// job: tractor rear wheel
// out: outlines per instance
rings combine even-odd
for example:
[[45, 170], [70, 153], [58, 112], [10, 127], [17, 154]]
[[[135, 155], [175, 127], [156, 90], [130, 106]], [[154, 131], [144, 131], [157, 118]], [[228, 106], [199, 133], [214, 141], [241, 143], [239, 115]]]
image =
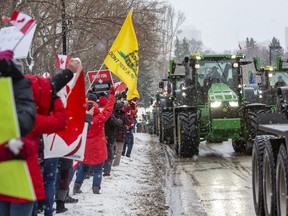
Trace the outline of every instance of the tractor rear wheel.
[[262, 136], [256, 136], [254, 146], [253, 144], [252, 157], [252, 180], [253, 198], [255, 211], [256, 215], [261, 215], [259, 216], [265, 215], [263, 200], [263, 160], [264, 156], [265, 144], [269, 141], [270, 137], [271, 136], [264, 135], [260, 135]]
[[174, 137], [173, 128], [174, 128], [173, 117], [173, 112], [163, 112], [162, 115], [162, 124], [163, 132], [162, 130], [163, 141], [167, 143], [168, 144], [173, 144], [174, 140], [173, 141]]
[[263, 165], [263, 195], [264, 203], [265, 215], [269, 216], [276, 215], [277, 210], [276, 199], [276, 162], [277, 158], [274, 155], [278, 155], [276, 153], [274, 154], [271, 142], [267, 141], [264, 152]]
[[288, 193], [288, 158], [286, 150], [284, 145], [282, 144], [279, 149], [277, 160], [276, 177], [276, 189], [277, 209], [277, 215], [282, 216], [287, 216], [288, 212], [288, 199], [287, 201]]
[[200, 141], [198, 132], [197, 127], [197, 113], [190, 111], [189, 112], [181, 113], [183, 112], [178, 113], [177, 122], [177, 129], [178, 139], [177, 148], [179, 156], [184, 157], [191, 157], [194, 155], [198, 155], [199, 153], [199, 145]]
[[271, 113], [271, 110], [266, 108], [267, 109], [260, 108], [258, 110], [254, 111], [248, 109], [246, 116], [245, 122], [246, 122], [248, 129], [248, 133], [249, 135], [247, 143], [245, 146], [245, 150], [244, 148], [242, 152], [245, 152], [250, 155], [252, 154], [252, 150], [254, 142], [254, 140], [257, 135], [261, 135], [261, 133], [259, 134], [258, 128], [258, 124], [257, 119], [259, 115], [267, 113]]

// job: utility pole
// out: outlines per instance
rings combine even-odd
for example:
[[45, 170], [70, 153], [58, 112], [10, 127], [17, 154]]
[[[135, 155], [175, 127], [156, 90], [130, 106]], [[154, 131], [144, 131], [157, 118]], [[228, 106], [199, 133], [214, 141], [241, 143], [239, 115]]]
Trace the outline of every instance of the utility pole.
[[66, 35], [67, 27], [67, 23], [65, 19], [65, 0], [61, 0], [62, 2], [62, 50], [63, 48], [62, 54], [65, 55], [66, 55], [67, 51], [66, 53]]

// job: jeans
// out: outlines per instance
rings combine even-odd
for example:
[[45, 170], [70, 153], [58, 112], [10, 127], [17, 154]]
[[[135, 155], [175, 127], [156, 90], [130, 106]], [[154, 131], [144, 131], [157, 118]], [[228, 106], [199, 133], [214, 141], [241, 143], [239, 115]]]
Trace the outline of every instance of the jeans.
[[110, 174], [111, 170], [112, 163], [114, 158], [114, 152], [115, 144], [114, 142], [112, 143], [108, 143], [107, 146], [108, 157], [106, 161], [104, 163], [104, 174]]
[[35, 202], [17, 203], [0, 201], [0, 216], [31, 216], [32, 214], [34, 203]]
[[101, 163], [97, 165], [88, 165], [81, 162], [79, 166], [79, 169], [76, 178], [75, 183], [80, 184], [82, 184], [84, 180], [86, 175], [91, 167], [93, 171], [93, 181], [92, 186], [97, 186], [100, 190], [101, 186], [102, 178], [103, 164], [105, 163]]
[[[126, 134], [124, 143], [123, 148], [122, 155], [125, 155], [125, 151], [126, 152], [126, 156], [130, 157], [132, 150], [134, 142], [134, 136], [132, 132], [127, 132]], [[127, 153], [126, 150], [126, 148], [127, 149]]]
[[55, 187], [57, 176], [57, 172], [58, 162], [59, 158], [47, 158], [49, 159], [44, 159], [43, 166], [43, 174], [44, 184], [46, 195], [46, 199], [44, 202], [44, 215], [47, 216], [52, 216], [53, 214], [53, 207], [55, 192]]

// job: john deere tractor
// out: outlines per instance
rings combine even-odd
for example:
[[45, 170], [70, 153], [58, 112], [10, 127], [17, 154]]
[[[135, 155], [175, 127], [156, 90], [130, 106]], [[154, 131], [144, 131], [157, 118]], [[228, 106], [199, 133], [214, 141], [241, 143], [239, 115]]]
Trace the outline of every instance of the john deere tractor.
[[259, 83], [257, 84], [258, 88], [257, 87], [256, 93], [255, 102], [248, 105], [246, 110], [248, 127], [247, 127], [249, 134], [247, 145], [251, 146], [251, 151], [256, 136], [262, 134], [261, 130], [259, 130], [259, 124], [273, 124], [286, 123], [287, 121], [281, 113], [277, 112], [277, 90], [279, 87], [288, 86], [288, 67], [283, 65], [283, 61], [281, 57], [276, 57], [276, 67], [269, 66], [261, 67], [260, 58], [256, 57], [254, 59], [254, 63], [256, 71], [256, 75], [259, 76]]
[[173, 108], [174, 104], [173, 104], [175, 96], [175, 90], [176, 90], [180, 88], [180, 84], [184, 81], [184, 76], [185, 78], [183, 67], [179, 67], [175, 62], [176, 61], [172, 60], [169, 63], [169, 70], [167, 78], [162, 80], [159, 84], [159, 88], [162, 89], [161, 94], [158, 95], [158, 103], [159, 109], [158, 116], [159, 140], [161, 142], [163, 142], [169, 144], [173, 144], [174, 140], [174, 133], [173, 129], [174, 125], [173, 118]]
[[231, 138], [236, 151], [241, 151], [238, 149], [246, 149], [246, 141], [248, 140], [247, 125], [245, 119], [245, 107], [253, 101], [256, 97], [253, 88], [243, 88], [242, 65], [252, 63], [244, 60], [244, 55], [236, 55], [227, 54], [223, 55], [194, 55], [185, 58], [182, 64], [185, 70], [185, 78], [176, 91], [175, 89], [175, 97], [173, 109], [174, 131], [174, 142], [177, 153], [183, 157], [190, 157], [199, 153], [199, 145], [200, 141], [205, 140], [209, 142], [221, 142]]

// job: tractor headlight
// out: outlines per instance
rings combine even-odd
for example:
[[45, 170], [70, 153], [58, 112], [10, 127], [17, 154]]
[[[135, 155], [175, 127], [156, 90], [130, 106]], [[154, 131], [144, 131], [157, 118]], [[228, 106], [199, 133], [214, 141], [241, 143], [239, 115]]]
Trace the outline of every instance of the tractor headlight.
[[233, 68], [237, 68], [238, 67], [238, 63], [233, 63]]
[[184, 90], [188, 89], [187, 88], [187, 87], [183, 85], [181, 89]]
[[187, 96], [186, 92], [183, 92], [182, 95], [184, 98]]
[[200, 64], [195, 64], [195, 68], [198, 69], [200, 68]]
[[210, 108], [217, 108], [221, 106], [222, 102], [220, 101], [213, 101], [215, 102], [211, 102], [210, 106], [212, 107]]
[[234, 107], [238, 107], [239, 106], [238, 101], [230, 101], [229, 104], [229, 106]]
[[273, 75], [273, 73], [269, 73], [268, 76], [270, 79]]

